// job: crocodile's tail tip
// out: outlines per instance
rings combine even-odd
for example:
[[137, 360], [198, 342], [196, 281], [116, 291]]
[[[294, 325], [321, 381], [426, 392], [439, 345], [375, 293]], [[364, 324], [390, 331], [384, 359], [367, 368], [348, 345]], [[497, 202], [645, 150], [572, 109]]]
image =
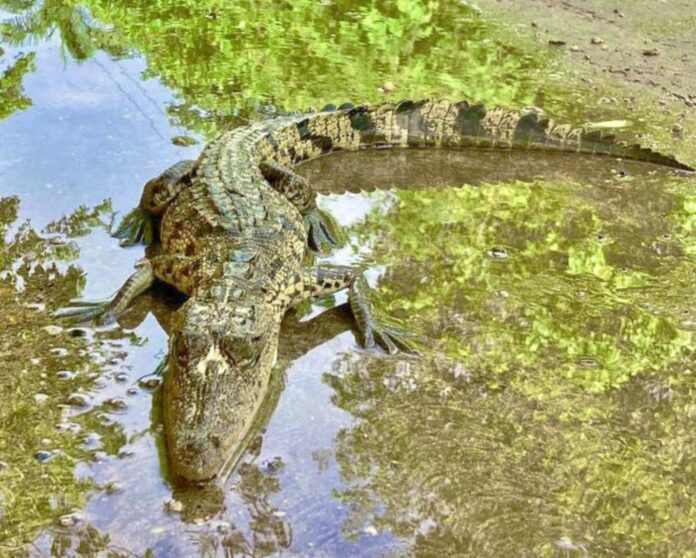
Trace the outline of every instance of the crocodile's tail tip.
[[152, 215], [148, 213], [138, 206], [124, 217], [116, 230], [111, 232], [111, 236], [121, 240], [120, 245], [125, 247], [139, 244], [150, 245], [155, 241], [156, 230], [155, 221]]

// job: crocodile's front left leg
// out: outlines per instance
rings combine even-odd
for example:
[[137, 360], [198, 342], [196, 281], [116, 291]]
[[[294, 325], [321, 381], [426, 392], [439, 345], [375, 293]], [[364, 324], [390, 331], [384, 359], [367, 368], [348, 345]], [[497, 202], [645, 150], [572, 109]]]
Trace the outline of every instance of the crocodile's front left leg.
[[291, 169], [271, 160], [261, 162], [260, 169], [265, 178], [273, 188], [285, 197], [300, 211], [308, 227], [308, 242], [311, 248], [318, 252], [326, 252], [333, 248], [339, 247], [346, 241], [342, 229], [331, 214], [318, 208], [316, 201], [316, 194], [311, 188], [305, 179]]
[[87, 301], [77, 300], [71, 301], [71, 306], [57, 310], [54, 315], [74, 323], [94, 321], [100, 324], [112, 323], [120, 315], [127, 310], [136, 297], [145, 292], [158, 280], [162, 281], [174, 287], [181, 292], [189, 294], [194, 281], [193, 277], [198, 265], [198, 260], [184, 256], [166, 254], [157, 256], [138, 264], [134, 272], [112, 298], [100, 301]]
[[145, 186], [138, 206], [124, 217], [113, 236], [121, 240], [121, 246], [129, 246], [139, 243], [147, 245], [153, 244], [157, 236], [157, 230], [159, 218], [172, 201], [177, 197], [180, 192], [191, 184], [190, 178], [196, 162], [192, 160], [183, 160], [171, 166], [157, 177], [148, 181]]
[[297, 275], [287, 288], [284, 299], [288, 306], [293, 306], [305, 300], [334, 293], [345, 288], [349, 288], [349, 303], [360, 334], [360, 342], [366, 349], [378, 344], [391, 354], [401, 350], [415, 353], [416, 347], [412, 340], [413, 334], [390, 319], [375, 317], [373, 303], [375, 290], [370, 287], [362, 273], [353, 268], [345, 266], [319, 266], [305, 269]]
[[111, 323], [128, 308], [135, 298], [149, 289], [154, 283], [155, 277], [150, 261], [145, 261], [137, 266], [135, 271], [111, 299], [99, 301], [91, 301], [75, 300], [71, 301], [72, 306], [57, 310], [54, 315], [74, 323], [80, 323], [90, 321], [94, 321], [101, 324]]

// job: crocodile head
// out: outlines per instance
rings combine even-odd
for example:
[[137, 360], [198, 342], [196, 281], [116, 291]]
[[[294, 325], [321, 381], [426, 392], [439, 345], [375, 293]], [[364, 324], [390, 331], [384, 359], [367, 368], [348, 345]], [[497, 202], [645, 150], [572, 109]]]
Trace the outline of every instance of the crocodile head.
[[175, 476], [192, 481], [204, 481], [215, 477], [241, 446], [265, 397], [269, 379], [276, 357], [280, 315], [258, 295], [221, 286], [198, 294], [186, 301], [173, 317], [170, 335], [170, 346], [164, 388], [164, 421], [170, 465]]

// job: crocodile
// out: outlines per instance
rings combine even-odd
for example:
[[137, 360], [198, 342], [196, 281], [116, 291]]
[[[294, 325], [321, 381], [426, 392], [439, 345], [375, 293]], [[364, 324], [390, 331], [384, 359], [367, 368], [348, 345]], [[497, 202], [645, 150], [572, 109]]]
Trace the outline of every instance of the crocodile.
[[58, 315], [75, 320], [113, 321], [158, 280], [174, 287], [188, 297], [172, 318], [163, 389], [164, 425], [171, 470], [177, 478], [201, 483], [217, 477], [245, 439], [266, 395], [277, 352], [280, 323], [286, 311], [301, 302], [346, 289], [361, 344], [367, 348], [378, 346], [390, 353], [419, 349], [412, 333], [395, 320], [374, 315], [375, 290], [367, 283], [363, 270], [345, 266], [308, 264], [308, 255], [330, 251], [343, 243], [345, 237], [334, 218], [316, 205], [317, 193], [292, 167], [334, 152], [376, 148], [517, 149], [585, 153], [647, 162], [688, 171], [693, 169], [671, 157], [641, 146], [620, 141], [607, 132], [558, 123], [533, 109], [519, 111], [468, 103], [429, 99], [391, 104], [330, 106], [320, 111], [279, 116], [227, 131], [205, 146], [197, 160], [180, 161], [146, 184], [138, 207], [125, 217], [115, 233], [125, 246], [144, 242], [152, 251], [111, 299], [96, 303], [76, 301]]

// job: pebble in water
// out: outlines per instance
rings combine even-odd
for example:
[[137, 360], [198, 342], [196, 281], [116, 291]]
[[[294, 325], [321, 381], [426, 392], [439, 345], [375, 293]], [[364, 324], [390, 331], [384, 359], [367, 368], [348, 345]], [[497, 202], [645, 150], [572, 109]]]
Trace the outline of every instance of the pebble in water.
[[596, 359], [592, 357], [583, 357], [578, 360], [578, 364], [582, 367], [587, 368], [597, 368], [599, 365], [599, 363]]
[[35, 452], [35, 457], [39, 462], [43, 463], [47, 462], [53, 458], [54, 457], [54, 453], [50, 451], [42, 450]]
[[67, 514], [59, 518], [58, 523], [61, 527], [68, 528], [73, 527], [82, 521], [83, 519], [82, 515], [78, 513], [70, 513], [72, 514]]
[[69, 334], [73, 337], [84, 337], [87, 335], [87, 331], [85, 329], [81, 328], [72, 328], [69, 330]]
[[126, 401], [121, 398], [112, 398], [105, 401], [106, 405], [107, 405], [113, 409], [118, 410], [126, 409], [127, 405]]
[[131, 449], [127, 448], [122, 448], [118, 453], [118, 458], [123, 459], [129, 458], [134, 456], [135, 452]]
[[165, 503], [165, 508], [169, 511], [176, 513], [180, 513], [182, 512], [184, 508], [183, 503], [175, 499], [171, 499]]
[[140, 385], [145, 388], [148, 389], [155, 389], [160, 386], [161, 381], [159, 378], [153, 377], [151, 378], [145, 379], [140, 381]]
[[85, 394], [79, 393], [72, 393], [68, 398], [67, 403], [74, 407], [85, 407], [89, 405], [89, 398]]
[[55, 429], [59, 432], [68, 432], [76, 434], [81, 430], [81, 426], [76, 423], [72, 423], [66, 422], [68, 423], [59, 423], [55, 425]]
[[114, 494], [122, 491], [123, 489], [122, 485], [119, 482], [115, 481], [109, 481], [105, 486], [105, 492], [108, 494]]
[[507, 250], [502, 247], [491, 247], [487, 252], [488, 256], [493, 259], [507, 259], [509, 255]]

